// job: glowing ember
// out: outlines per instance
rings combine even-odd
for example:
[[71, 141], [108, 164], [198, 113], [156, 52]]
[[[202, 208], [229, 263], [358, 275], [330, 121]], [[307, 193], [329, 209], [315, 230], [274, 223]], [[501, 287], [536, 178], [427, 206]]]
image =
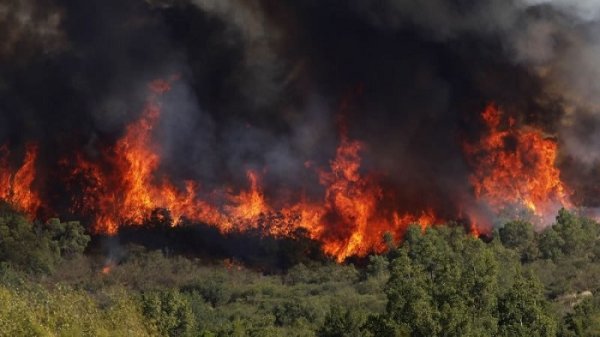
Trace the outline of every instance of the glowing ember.
[[503, 113], [493, 104], [489, 104], [482, 114], [482, 118], [487, 128], [486, 132], [477, 143], [464, 145], [468, 161], [474, 170], [470, 178], [476, 197], [486, 202], [494, 211], [499, 212], [508, 207], [520, 206], [530, 210], [540, 222], [548, 222], [556, 213], [559, 208], [570, 206], [569, 196], [565, 187], [560, 178], [560, 171], [555, 165], [557, 154], [557, 143], [553, 140], [544, 137], [541, 131], [533, 128], [516, 128], [514, 119], [508, 118], [503, 125]]
[[100, 271], [102, 273], [100, 274], [106, 275], [110, 274], [114, 267], [115, 267], [115, 263], [111, 260], [107, 261]]

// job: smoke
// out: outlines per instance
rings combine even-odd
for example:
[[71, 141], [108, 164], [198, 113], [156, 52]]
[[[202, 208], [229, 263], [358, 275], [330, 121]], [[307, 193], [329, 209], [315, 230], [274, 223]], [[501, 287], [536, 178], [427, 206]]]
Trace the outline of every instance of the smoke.
[[327, 167], [340, 137], [336, 119], [341, 113], [349, 126], [349, 136], [365, 143], [363, 169], [376, 172], [399, 192], [401, 207], [432, 205], [442, 209], [453, 208], [454, 199], [469, 199], [468, 171], [460, 144], [463, 139], [477, 137], [481, 127], [477, 116], [488, 101], [496, 101], [521, 123], [540, 126], [559, 139], [565, 162], [574, 161], [573, 170], [594, 167], [600, 159], [600, 137], [595, 134], [600, 127], [600, 46], [599, 35], [600, 3], [592, 0], [427, 0], [332, 1], [188, 0], [93, 0], [87, 1], [51, 0], [43, 1], [10, 1], [0, 5], [0, 126], [0, 142], [21, 148], [29, 140], [40, 141], [44, 165], [49, 166], [66, 153], [82, 150], [91, 156], [123, 134], [127, 124], [138, 118], [147, 95], [146, 84], [155, 78], [179, 77], [163, 100], [163, 115], [155, 135], [162, 160], [162, 170], [178, 178], [199, 180], [205, 188], [233, 183], [243, 185], [248, 168], [263, 173], [269, 194], [276, 195], [285, 187], [304, 188], [310, 193], [320, 193], [314, 169]]
[[64, 35], [60, 27], [63, 15], [60, 9], [54, 5], [53, 1], [9, 1], [0, 2], [0, 60], [9, 59], [14, 62], [22, 62], [26, 59], [40, 53], [44, 54], [55, 53], [66, 47], [66, 43]]
[[[354, 10], [375, 26], [386, 31], [399, 31], [408, 27], [417, 27], [420, 35], [427, 39], [448, 44], [460, 44], [469, 39], [494, 42], [502, 46], [497, 57], [502, 57], [525, 70], [542, 87], [539, 92], [526, 91], [521, 94], [526, 95], [547, 114], [559, 110], [560, 117], [548, 119], [540, 116], [533, 121], [542, 124], [551, 134], [557, 134], [562, 145], [563, 156], [575, 161], [578, 169], [592, 170], [597, 165], [600, 158], [600, 139], [596, 132], [600, 125], [600, 81], [600, 42], [598, 38], [600, 13], [600, 2], [592, 0], [586, 1], [575, 0], [449, 1], [429, 1], [421, 2], [397, 0], [371, 2], [354, 1]], [[533, 111], [519, 111], [520, 116], [537, 113]], [[484, 43], [480, 43], [479, 47], [486, 48]], [[507, 86], [518, 84], [506, 82]], [[478, 53], [472, 48], [471, 53]]]
[[248, 101], [253, 104], [252, 109], [264, 109], [280, 98], [282, 94], [282, 83], [286, 75], [286, 62], [278, 54], [277, 48], [282, 37], [278, 27], [269, 21], [261, 4], [257, 2], [238, 0], [192, 0], [192, 2], [208, 15], [213, 16], [225, 23], [225, 29], [238, 36], [241, 44], [242, 54], [239, 71], [237, 75], [242, 93]]

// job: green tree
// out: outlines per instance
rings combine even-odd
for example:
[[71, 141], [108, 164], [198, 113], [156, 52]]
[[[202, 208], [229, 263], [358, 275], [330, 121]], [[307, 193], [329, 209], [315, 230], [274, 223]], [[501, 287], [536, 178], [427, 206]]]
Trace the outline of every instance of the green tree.
[[47, 273], [51, 271], [59, 261], [60, 255], [60, 248], [57, 242], [53, 241], [46, 231], [39, 230], [24, 216], [15, 212], [5, 210], [0, 213], [0, 262], [6, 262], [14, 267], [28, 272], [39, 273]]
[[553, 227], [563, 240], [561, 247], [563, 253], [568, 255], [575, 254], [581, 251], [587, 242], [586, 234], [583, 229], [581, 221], [579, 217], [563, 208], [559, 212], [556, 218], [556, 223]]
[[364, 331], [374, 337], [410, 337], [410, 329], [406, 326], [400, 326], [395, 322], [387, 317], [383, 315], [371, 315], [367, 320], [363, 328]]
[[357, 314], [350, 310], [345, 310], [337, 306], [332, 306], [326, 317], [323, 325], [318, 329], [317, 334], [318, 337], [363, 337], [363, 332], [361, 331], [362, 323], [362, 319]]
[[193, 313], [190, 304], [182, 294], [176, 290], [166, 290], [162, 291], [151, 291], [143, 293], [141, 299], [143, 315], [148, 319], [151, 324], [155, 325], [162, 336], [176, 337], [187, 336], [191, 336], [195, 327], [195, 322]]
[[439, 313], [437, 309], [433, 304], [432, 295], [427, 286], [428, 280], [426, 272], [421, 266], [413, 264], [405, 250], [400, 250], [399, 255], [392, 263], [390, 279], [386, 288], [386, 293], [388, 298], [388, 302], [386, 311], [391, 320], [397, 324], [401, 329], [406, 329], [410, 330], [412, 336], [420, 337], [431, 336], [435, 336], [440, 332], [441, 328], [438, 321]]
[[532, 224], [528, 222], [518, 220], [506, 223], [498, 232], [500, 239], [503, 245], [508, 248], [517, 251], [522, 261], [527, 262], [533, 261], [538, 255], [538, 248], [535, 241], [536, 235]]
[[566, 315], [564, 319], [564, 331], [562, 332], [562, 336], [567, 337], [575, 336], [588, 337], [600, 336], [600, 306], [596, 298], [586, 298], [575, 306], [574, 310]]
[[460, 284], [463, 289], [462, 300], [466, 305], [468, 310], [470, 324], [468, 331], [475, 336], [482, 336], [495, 334], [497, 330], [497, 309], [499, 289], [498, 282], [500, 268], [492, 249], [484, 244], [481, 240], [469, 239], [465, 242], [464, 249], [461, 254], [463, 257], [462, 270], [463, 268]]
[[82, 254], [90, 240], [90, 236], [86, 234], [84, 229], [79, 222], [72, 221], [72, 222], [61, 223], [59, 219], [53, 218], [47, 222], [46, 229], [50, 233], [50, 237], [57, 242], [62, 257], [69, 258]]
[[377, 279], [383, 279], [389, 275], [389, 263], [386, 257], [381, 255], [370, 255], [369, 258], [369, 263], [366, 268], [366, 272], [369, 277], [373, 277]]
[[563, 255], [562, 248], [564, 244], [564, 240], [558, 232], [554, 228], [550, 227], [544, 230], [541, 234], [539, 238], [539, 250], [543, 258], [548, 259], [556, 260]]
[[514, 284], [506, 294], [500, 298], [498, 307], [499, 315], [499, 336], [514, 337], [549, 337], [556, 336], [556, 322], [548, 313], [547, 305], [543, 296], [542, 287], [540, 283], [531, 275], [524, 276], [517, 274]]
[[532, 242], [534, 238], [534, 232], [533, 227], [530, 222], [521, 221], [517, 220], [506, 223], [503, 227], [499, 229], [499, 233], [500, 239], [502, 243], [505, 247], [513, 249], [522, 250]]

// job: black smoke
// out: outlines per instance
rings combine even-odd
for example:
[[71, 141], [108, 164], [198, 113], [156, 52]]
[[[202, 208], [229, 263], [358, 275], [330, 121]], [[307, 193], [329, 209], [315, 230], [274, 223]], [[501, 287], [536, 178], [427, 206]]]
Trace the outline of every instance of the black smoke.
[[[597, 165], [597, 114], [596, 66], [598, 6], [592, 1], [544, 0], [426, 1], [391, 0], [371, 1], [150, 0], [86, 0], [8, 1], [0, 5], [0, 41], [0, 144], [8, 144], [17, 158], [28, 142], [40, 143], [42, 177], [59, 178], [62, 173], [57, 162], [77, 150], [93, 157], [123, 134], [126, 125], [140, 116], [149, 80], [177, 75], [179, 79], [163, 100], [164, 111], [155, 135], [162, 157], [162, 169], [179, 180], [194, 179], [209, 189], [227, 183], [244, 184], [247, 168], [263, 172], [268, 194], [278, 198], [282, 187], [304, 190], [316, 195], [321, 192], [315, 173], [305, 167], [307, 161], [326, 168], [340, 138], [336, 124], [342, 102], [348, 103], [344, 113], [351, 137], [365, 142], [364, 169], [379, 173], [387, 183], [399, 191], [399, 209], [430, 205], [452, 214], [458, 199], [470, 199], [467, 169], [460, 142], [476, 137], [482, 128], [477, 115], [489, 101], [494, 101], [521, 123], [540, 127], [560, 141], [568, 178], [576, 179], [578, 171], [592, 172]], [[41, 187], [52, 201], [62, 199], [63, 188], [45, 184]], [[587, 174], [593, 184], [600, 184], [595, 175]]]

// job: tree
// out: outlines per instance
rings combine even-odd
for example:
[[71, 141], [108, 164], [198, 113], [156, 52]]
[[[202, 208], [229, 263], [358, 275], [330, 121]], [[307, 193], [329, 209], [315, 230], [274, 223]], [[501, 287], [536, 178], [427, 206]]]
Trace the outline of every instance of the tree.
[[506, 223], [503, 227], [499, 229], [499, 236], [503, 246], [518, 252], [522, 261], [527, 262], [533, 261], [538, 255], [538, 251], [535, 240], [536, 235], [532, 224], [524, 221], [517, 220]]
[[600, 306], [596, 298], [589, 297], [583, 300], [578, 304], [575, 307], [573, 312], [569, 313], [565, 316], [564, 330], [561, 335], [567, 337], [573, 336], [591, 337], [600, 335]]
[[462, 275], [460, 284], [463, 289], [463, 302], [468, 307], [469, 323], [468, 331], [475, 336], [493, 335], [497, 330], [497, 308], [499, 288], [498, 286], [499, 270], [499, 264], [492, 249], [484, 244], [481, 240], [470, 239], [465, 242], [464, 249], [461, 254], [463, 256], [462, 269]]
[[585, 244], [587, 239], [582, 227], [581, 219], [573, 213], [569, 212], [563, 208], [559, 212], [556, 218], [556, 223], [553, 227], [562, 239], [563, 241], [561, 247], [563, 253], [569, 255], [577, 253], [581, 251]]
[[399, 255], [392, 263], [390, 279], [385, 289], [388, 298], [388, 302], [386, 310], [390, 320], [394, 322], [400, 327], [410, 330], [412, 336], [420, 337], [435, 336], [440, 332], [441, 328], [438, 321], [439, 313], [437, 309], [433, 304], [433, 299], [427, 285], [428, 281], [425, 270], [421, 266], [413, 264], [405, 250], [401, 249]]
[[549, 337], [556, 336], [556, 322], [548, 313], [542, 291], [542, 285], [531, 275], [524, 276], [518, 273], [514, 283], [507, 293], [500, 298], [498, 307], [499, 317], [499, 336], [514, 337]]
[[194, 316], [190, 305], [184, 296], [177, 290], [166, 290], [162, 291], [150, 291], [143, 294], [141, 298], [143, 315], [148, 319], [150, 323], [155, 325], [161, 336], [179, 337], [192, 335], [195, 324]]
[[61, 223], [59, 219], [53, 218], [47, 222], [46, 229], [49, 233], [51, 238], [58, 243], [58, 245], [62, 257], [69, 258], [82, 254], [90, 240], [90, 235], [85, 234], [85, 230], [79, 222], [71, 222]]
[[541, 256], [546, 259], [550, 259], [555, 260], [563, 255], [562, 247], [564, 244], [564, 240], [561, 236], [553, 227], [549, 227], [542, 232], [539, 238], [539, 242], [538, 244]]
[[59, 261], [60, 255], [60, 249], [58, 243], [53, 241], [46, 231], [37, 230], [31, 222], [24, 216], [18, 213], [11, 211], [3, 211], [0, 215], [0, 262], [6, 262], [14, 267], [28, 272], [39, 273], [49, 273]]
[[369, 263], [366, 269], [367, 276], [372, 277], [378, 279], [382, 279], [386, 277], [389, 273], [388, 269], [389, 267], [389, 263], [385, 256], [379, 255], [370, 255], [369, 258]]
[[410, 337], [410, 329], [405, 326], [404, 327], [400, 326], [393, 321], [383, 315], [371, 315], [363, 327], [363, 331], [370, 333], [374, 337]]
[[349, 310], [344, 310], [337, 306], [333, 306], [327, 315], [324, 323], [318, 330], [316, 335], [319, 337], [362, 337], [363, 335], [362, 330], [361, 332], [362, 320], [355, 313]]
[[503, 227], [499, 229], [499, 233], [500, 239], [503, 245], [508, 248], [520, 250], [524, 248], [532, 242], [534, 238], [534, 232], [533, 227], [530, 222], [521, 221], [517, 220], [506, 223]]

